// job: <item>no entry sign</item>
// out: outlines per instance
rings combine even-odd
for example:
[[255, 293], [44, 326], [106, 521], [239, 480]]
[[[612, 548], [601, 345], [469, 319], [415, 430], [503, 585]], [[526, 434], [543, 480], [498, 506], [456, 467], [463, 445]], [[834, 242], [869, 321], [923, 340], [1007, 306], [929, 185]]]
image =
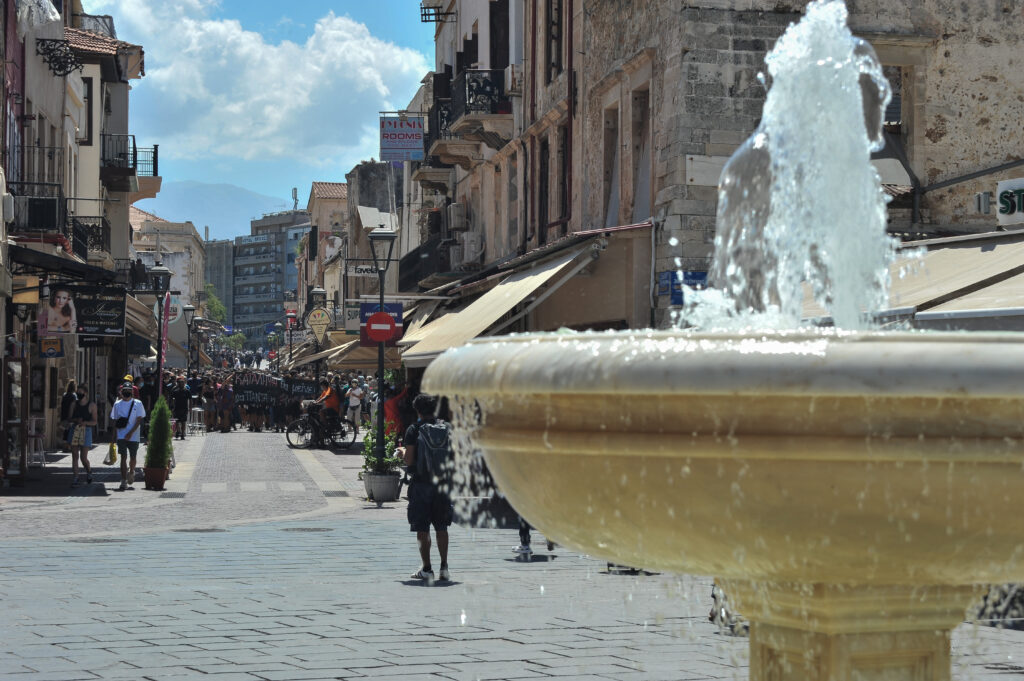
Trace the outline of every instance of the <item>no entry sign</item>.
[[396, 328], [395, 321], [390, 315], [385, 312], [376, 312], [367, 319], [367, 329], [366, 334], [372, 340], [379, 342], [386, 342], [395, 334]]
[[381, 341], [387, 346], [394, 346], [402, 336], [403, 332], [402, 303], [385, 303], [382, 311], [380, 305], [376, 303], [361, 303], [360, 308], [360, 345], [376, 347]]

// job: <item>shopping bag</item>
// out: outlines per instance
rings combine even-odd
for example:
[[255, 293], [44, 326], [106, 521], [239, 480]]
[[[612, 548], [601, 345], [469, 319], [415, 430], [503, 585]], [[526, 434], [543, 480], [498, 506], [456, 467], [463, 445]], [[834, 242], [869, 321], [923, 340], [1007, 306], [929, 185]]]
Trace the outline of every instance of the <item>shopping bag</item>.
[[105, 466], [106, 465], [114, 465], [117, 461], [117, 446], [115, 442], [111, 442], [108, 449], [107, 455], [103, 462]]

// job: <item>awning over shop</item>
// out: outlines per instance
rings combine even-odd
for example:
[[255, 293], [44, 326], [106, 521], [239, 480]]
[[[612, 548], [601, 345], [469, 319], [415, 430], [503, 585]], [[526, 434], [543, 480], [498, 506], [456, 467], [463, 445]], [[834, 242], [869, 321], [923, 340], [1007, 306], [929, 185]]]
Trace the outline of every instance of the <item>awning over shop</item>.
[[[361, 369], [366, 370], [375, 370], [378, 365], [378, 348], [374, 346], [360, 346], [359, 340], [353, 340], [335, 349], [327, 359], [326, 364], [329, 370], [336, 371], [345, 371]], [[392, 369], [400, 367], [402, 363], [402, 357], [397, 347], [385, 348], [385, 369]]]
[[140, 301], [132, 295], [127, 295], [126, 300], [126, 329], [131, 332], [155, 342], [157, 338], [158, 324], [151, 308]]
[[[906, 244], [905, 250], [916, 247], [929, 249], [921, 258], [911, 256], [898, 259], [890, 268], [889, 311], [911, 315], [919, 311], [936, 309], [975, 294], [1024, 274], [1024, 233], [992, 233], [983, 235], [932, 240]], [[805, 288], [804, 318], [826, 317], [828, 313], [813, 300], [809, 288]], [[1000, 293], [993, 291], [987, 295], [997, 297]]]
[[63, 279], [91, 283], [108, 283], [116, 281], [118, 273], [114, 271], [82, 263], [70, 258], [65, 258], [35, 250], [27, 247], [10, 244], [8, 248], [9, 258], [12, 263], [21, 266], [12, 268], [13, 273], [36, 272], [59, 276]]
[[326, 349], [310, 354], [298, 358], [293, 362], [289, 364], [289, 369], [293, 369], [325, 359], [337, 350], [338, 348], [332, 345]]
[[589, 247], [585, 245], [564, 251], [551, 259], [513, 273], [460, 312], [443, 317], [421, 329], [422, 337], [410, 348], [405, 351], [402, 357], [408, 367], [425, 367], [444, 350], [461, 345], [485, 331], [539, 288], [562, 271]]

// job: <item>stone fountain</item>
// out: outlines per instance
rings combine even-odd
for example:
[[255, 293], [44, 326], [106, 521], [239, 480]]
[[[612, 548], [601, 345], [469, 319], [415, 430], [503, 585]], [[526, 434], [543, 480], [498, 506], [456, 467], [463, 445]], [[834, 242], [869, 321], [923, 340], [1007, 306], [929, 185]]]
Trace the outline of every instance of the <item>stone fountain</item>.
[[[440, 356], [427, 371], [424, 389], [452, 397], [464, 451], [481, 451], [499, 487], [515, 508], [546, 536], [597, 557], [650, 569], [714, 575], [750, 623], [751, 680], [950, 680], [950, 633], [989, 583], [1024, 581], [1024, 516], [1017, 507], [1024, 496], [1024, 344], [1007, 335], [892, 333], [858, 329], [885, 289], [884, 204], [868, 159], [874, 145], [872, 115], [889, 99], [871, 50], [848, 35], [842, 2], [820, 0], [781, 38], [767, 61], [772, 81], [762, 126], [726, 167], [721, 184], [715, 278], [724, 294], [716, 304], [729, 329], [600, 334], [537, 334], [475, 341]], [[817, 122], [792, 120], [777, 93], [811, 92], [842, 110], [831, 126], [830, 154], [808, 154], [789, 133]], [[857, 233], [793, 237], [822, 215], [810, 201], [791, 203], [817, 181], [843, 183], [860, 207], [840, 206], [827, 227], [841, 231], [849, 221]], [[813, 277], [812, 290], [850, 330], [797, 329], [804, 280]], [[854, 250], [876, 260], [873, 266], [850, 262]], [[865, 240], [872, 231], [884, 246]], [[799, 88], [805, 78], [824, 80]]]

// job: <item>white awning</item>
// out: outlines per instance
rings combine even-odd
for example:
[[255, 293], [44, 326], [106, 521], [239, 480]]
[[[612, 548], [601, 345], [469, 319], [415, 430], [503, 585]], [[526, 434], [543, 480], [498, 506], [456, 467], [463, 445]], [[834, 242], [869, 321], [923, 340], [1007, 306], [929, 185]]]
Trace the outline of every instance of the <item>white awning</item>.
[[[936, 309], [968, 296], [981, 295], [983, 291], [998, 284], [1006, 284], [1018, 275], [1024, 273], [1024, 241], [1018, 234], [995, 233], [972, 238], [952, 239], [940, 244], [932, 242], [929, 251], [920, 259], [910, 257], [897, 260], [890, 268], [891, 283], [888, 310], [905, 310], [909, 314], [921, 308]], [[813, 300], [809, 287], [805, 287], [803, 314], [805, 318], [826, 317], [829, 313]], [[1001, 294], [997, 291], [991, 291], [988, 295], [997, 299]], [[1008, 296], [1012, 289], [1006, 288]]]
[[444, 350], [461, 345], [482, 333], [566, 267], [582, 253], [590, 248], [588, 244], [567, 251], [539, 265], [513, 273], [460, 312], [450, 314], [421, 328], [422, 338], [414, 345], [405, 351], [402, 357], [408, 367], [425, 367]]

